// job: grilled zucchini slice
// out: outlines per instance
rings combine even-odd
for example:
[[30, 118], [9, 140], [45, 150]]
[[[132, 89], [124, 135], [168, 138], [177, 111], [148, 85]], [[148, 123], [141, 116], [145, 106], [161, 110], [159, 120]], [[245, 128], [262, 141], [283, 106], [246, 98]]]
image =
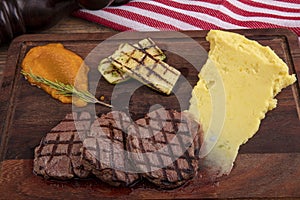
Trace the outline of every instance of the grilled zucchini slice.
[[156, 58], [146, 51], [139, 48], [133, 45], [126, 43], [122, 47], [117, 53], [113, 54], [110, 58], [112, 60], [112, 64], [120, 70], [124, 72], [133, 78], [154, 89], [165, 94], [169, 95], [177, 81], [181, 73], [175, 68], [170, 66], [166, 63]]
[[[109, 83], [114, 84], [120, 83], [130, 79], [130, 76], [123, 71], [114, 66], [111, 62], [111, 57], [107, 57], [109, 58], [105, 58], [99, 63], [98, 70], [102, 75]], [[145, 51], [157, 59], [162, 60], [164, 60], [166, 57], [162, 50], [157, 46], [151, 38], [146, 38], [133, 45], [134, 46], [139, 49], [143, 51]], [[118, 49], [114, 52], [115, 57], [121, 56], [120, 55], [120, 49], [122, 49], [124, 45], [125, 44], [121, 44]]]

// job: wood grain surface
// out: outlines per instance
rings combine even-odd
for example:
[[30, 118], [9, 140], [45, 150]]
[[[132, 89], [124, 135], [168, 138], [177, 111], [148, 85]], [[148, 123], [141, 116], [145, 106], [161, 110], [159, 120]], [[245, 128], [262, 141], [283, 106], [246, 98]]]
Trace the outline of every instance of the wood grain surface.
[[[20, 37], [11, 44], [1, 86], [0, 107], [0, 141], [1, 145], [0, 150], [0, 199], [56, 199], [115, 198], [136, 199], [211, 198], [278, 198], [300, 197], [300, 144], [299, 97], [299, 82], [285, 89], [277, 96], [278, 106], [275, 110], [268, 112], [260, 127], [259, 131], [249, 142], [242, 146], [231, 174], [212, 183], [203, 171], [189, 183], [177, 189], [164, 191], [154, 188], [151, 184], [143, 183], [131, 188], [116, 188], [108, 186], [95, 179], [62, 181], [46, 180], [32, 173], [33, 150], [39, 143], [42, 137], [72, 110], [71, 105], [63, 104], [52, 98], [40, 89], [32, 86], [20, 75], [20, 63], [30, 48], [52, 42], [61, 42], [69, 49], [75, 52], [84, 58], [101, 42], [116, 33], [109, 32], [100, 34], [95, 33], [58, 35], [53, 34], [31, 35]], [[289, 31], [282, 29], [262, 29], [258, 30], [234, 30], [272, 48], [288, 65], [291, 73], [296, 73], [298, 78], [300, 77], [300, 53], [296, 35]], [[151, 90], [145, 86], [138, 88], [133, 94], [129, 103], [129, 108], [132, 119], [136, 119], [144, 115], [152, 105], [160, 104], [166, 107], [183, 110], [187, 108], [191, 90], [179, 82], [175, 89], [185, 102], [181, 105], [175, 95], [163, 96]], [[104, 96], [106, 103], [121, 98], [126, 94], [121, 92], [116, 95], [111, 95], [115, 88], [102, 79], [98, 80], [97, 64], [98, 60], [89, 62], [91, 69], [89, 76], [91, 83], [95, 85], [97, 97]], [[167, 50], [167, 63], [179, 69], [192, 86], [196, 84], [198, 71], [185, 59]], [[153, 38], [163, 49], [174, 42], [180, 47], [190, 45], [188, 41], [183, 38], [171, 39], [169, 35], [162, 32]], [[209, 44], [205, 41], [206, 31], [190, 31], [185, 33], [209, 51]], [[111, 48], [117, 46], [120, 41], [115, 40], [103, 47], [103, 52], [113, 52]], [[94, 106], [98, 115], [108, 112], [109, 108]], [[122, 85], [124, 89], [137, 86], [135, 81], [130, 81]], [[93, 55], [100, 58], [107, 55]], [[196, 56], [191, 50], [191, 56]], [[124, 109], [121, 105], [118, 109]]]

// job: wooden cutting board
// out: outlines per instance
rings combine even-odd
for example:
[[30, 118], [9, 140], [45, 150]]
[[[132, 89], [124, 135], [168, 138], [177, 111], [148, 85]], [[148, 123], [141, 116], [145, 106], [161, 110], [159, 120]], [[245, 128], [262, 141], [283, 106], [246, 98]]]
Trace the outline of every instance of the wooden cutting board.
[[[30, 85], [20, 74], [20, 65], [26, 53], [32, 47], [60, 41], [67, 48], [75, 52], [84, 58], [100, 43], [116, 33], [94, 33], [92, 34], [38, 35], [26, 35], [18, 38], [12, 42], [9, 50], [6, 68], [0, 90], [0, 140], [1, 144], [0, 153], [0, 199], [25, 199], [34, 198], [38, 199], [97, 198], [145, 198], [149, 199], [190, 198], [260, 198], [283, 197], [300, 197], [300, 157], [299, 82], [283, 90], [278, 96], [278, 108], [267, 113], [266, 118], [262, 121], [259, 131], [249, 142], [242, 146], [231, 174], [213, 183], [206, 182], [209, 178], [202, 174], [199, 175], [186, 185], [177, 189], [164, 191], [158, 189], [146, 183], [139, 184], [133, 188], [117, 188], [111, 187], [95, 179], [62, 181], [46, 180], [32, 173], [33, 152], [43, 136], [69, 113], [72, 109], [71, 105], [63, 104], [52, 98], [43, 91]], [[259, 30], [233, 30], [270, 47], [288, 64], [291, 73], [296, 73], [300, 79], [300, 53], [297, 36], [288, 30], [282, 29], [261, 29]], [[135, 91], [130, 100], [130, 113], [132, 118], [136, 119], [144, 115], [153, 104], [160, 104], [168, 108], [180, 109], [185, 110], [188, 106], [188, 102], [191, 90], [179, 87], [175, 88], [184, 98], [184, 103], [179, 105], [178, 101], [174, 95], [168, 96], [163, 96], [151, 90], [144, 85]], [[171, 52], [166, 51], [168, 63], [179, 69], [192, 86], [196, 85], [198, 71], [185, 59]], [[178, 47], [189, 46], [189, 41], [184, 38], [172, 38], [171, 34], [160, 32], [153, 38], [163, 49], [170, 44], [176, 43]], [[96, 97], [105, 96], [105, 101], [109, 103], [112, 98], [122, 98], [122, 95], [116, 97], [112, 95], [113, 87], [102, 79], [96, 84], [97, 88]], [[190, 31], [185, 33], [209, 51], [209, 45], [205, 38], [207, 31]], [[101, 49], [106, 53], [99, 55], [100, 59], [113, 51], [112, 47], [120, 42], [116, 40]], [[91, 70], [89, 75], [93, 82], [98, 75], [97, 68], [98, 59], [95, 63], [90, 63]], [[100, 106], [95, 106], [97, 113], [100, 114], [109, 112], [108, 108]], [[124, 87], [131, 87], [134, 81], [129, 81]], [[148, 33], [143, 33], [146, 38]]]

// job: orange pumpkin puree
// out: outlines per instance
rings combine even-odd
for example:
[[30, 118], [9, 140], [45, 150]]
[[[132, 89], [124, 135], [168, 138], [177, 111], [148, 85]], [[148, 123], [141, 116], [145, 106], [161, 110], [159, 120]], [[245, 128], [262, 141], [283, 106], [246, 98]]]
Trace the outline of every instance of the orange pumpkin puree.
[[[59, 43], [55, 43], [42, 46], [38, 46], [33, 48], [28, 52], [23, 60], [22, 64], [22, 68], [25, 72], [33, 74], [44, 78], [53, 81], [58, 81], [67, 84], [75, 85], [78, 90], [88, 91], [88, 81], [87, 74], [89, 69], [84, 63], [82, 58], [73, 52], [69, 50], [65, 49], [63, 45]], [[27, 80], [33, 85], [36, 85], [44, 90], [48, 93], [54, 98], [59, 100], [64, 103], [72, 103], [72, 97], [68, 97], [61, 95], [55, 90], [44, 84], [36, 82], [31, 78], [27, 76]], [[86, 102], [83, 101], [77, 98], [73, 98], [73, 103], [78, 107], [86, 106]]]

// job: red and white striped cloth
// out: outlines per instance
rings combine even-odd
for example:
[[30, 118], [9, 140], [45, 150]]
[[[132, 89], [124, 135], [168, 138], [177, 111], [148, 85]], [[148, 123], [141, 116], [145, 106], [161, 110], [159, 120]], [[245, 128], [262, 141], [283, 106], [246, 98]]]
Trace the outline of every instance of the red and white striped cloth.
[[300, 0], [211, 0], [133, 0], [126, 4], [118, 7], [109, 7], [96, 11], [91, 11], [82, 9], [74, 13], [75, 16], [107, 26], [120, 31], [132, 30], [141, 31], [174, 30], [198, 30], [221, 29], [266, 28], [272, 28], [283, 27], [293, 30], [300, 38]]

